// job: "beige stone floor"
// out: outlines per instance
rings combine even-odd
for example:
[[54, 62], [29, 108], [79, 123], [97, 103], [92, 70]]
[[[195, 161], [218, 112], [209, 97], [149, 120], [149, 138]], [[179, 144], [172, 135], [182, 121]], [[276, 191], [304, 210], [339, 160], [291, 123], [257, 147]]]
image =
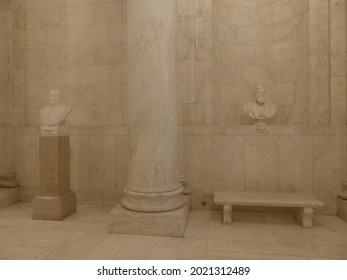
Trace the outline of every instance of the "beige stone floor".
[[192, 211], [184, 238], [155, 237], [108, 234], [110, 208], [102, 208], [91, 206], [79, 206], [77, 213], [60, 222], [31, 220], [32, 210], [30, 203], [18, 203], [9, 207], [0, 209], [0, 259], [138, 259], [266, 259], [347, 259], [347, 224], [337, 217], [333, 216], [315, 216], [313, 229], [303, 229], [289, 214], [235, 213], [235, 222], [231, 225], [222, 225], [221, 220], [221, 213], [213, 211]]

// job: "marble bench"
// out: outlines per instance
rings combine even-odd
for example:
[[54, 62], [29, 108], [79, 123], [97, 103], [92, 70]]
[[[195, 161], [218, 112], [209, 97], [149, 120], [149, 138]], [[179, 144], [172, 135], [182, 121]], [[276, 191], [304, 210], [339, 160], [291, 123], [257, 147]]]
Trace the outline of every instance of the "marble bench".
[[312, 196], [308, 194], [290, 193], [257, 193], [218, 191], [214, 192], [214, 203], [218, 205], [223, 205], [223, 224], [232, 224], [232, 206], [257, 206], [280, 207], [298, 208], [295, 218], [301, 223], [304, 228], [308, 228], [312, 227], [313, 208], [322, 207], [323, 203]]

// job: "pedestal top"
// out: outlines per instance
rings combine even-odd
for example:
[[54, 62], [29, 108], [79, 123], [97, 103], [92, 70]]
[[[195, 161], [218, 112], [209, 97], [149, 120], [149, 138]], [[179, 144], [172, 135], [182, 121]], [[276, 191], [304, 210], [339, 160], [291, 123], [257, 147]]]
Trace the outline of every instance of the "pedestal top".
[[55, 125], [53, 126], [41, 126], [41, 136], [45, 137], [54, 136], [65, 136], [66, 134], [66, 127], [64, 126]]

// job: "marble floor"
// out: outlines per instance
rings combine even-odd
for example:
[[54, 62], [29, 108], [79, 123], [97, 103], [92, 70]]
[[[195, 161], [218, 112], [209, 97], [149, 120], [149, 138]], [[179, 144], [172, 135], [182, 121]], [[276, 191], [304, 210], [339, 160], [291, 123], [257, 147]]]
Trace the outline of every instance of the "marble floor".
[[227, 259], [268, 260], [283, 259], [287, 260], [296, 259], [342, 259], [347, 260], [347, 224], [335, 216], [315, 216], [313, 229], [303, 229], [290, 214], [234, 213], [235, 222], [231, 225], [223, 225], [221, 219], [221, 213], [214, 211], [192, 211], [184, 238], [156, 237], [109, 234], [108, 229], [110, 208], [103, 208], [91, 206], [78, 206], [78, 212], [60, 222], [31, 220], [32, 210], [30, 203], [18, 203], [8, 207], [0, 209], [0, 260], [8, 259], [12, 260], [23, 259], [52, 259], [56, 260], [83, 259], [125, 259], [162, 259], [166, 260], [173, 259]]

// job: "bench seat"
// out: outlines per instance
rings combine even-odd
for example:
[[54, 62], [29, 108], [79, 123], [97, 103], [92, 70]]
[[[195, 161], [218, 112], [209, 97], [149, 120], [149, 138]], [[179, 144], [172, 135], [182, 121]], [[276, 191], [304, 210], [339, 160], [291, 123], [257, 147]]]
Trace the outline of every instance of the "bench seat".
[[232, 206], [257, 206], [280, 207], [298, 208], [296, 215], [296, 219], [306, 228], [312, 227], [313, 208], [322, 207], [323, 203], [309, 194], [293, 193], [255, 193], [239, 192], [219, 191], [214, 192], [214, 203], [218, 205], [223, 205], [223, 223], [227, 224], [231, 224], [232, 220]]

